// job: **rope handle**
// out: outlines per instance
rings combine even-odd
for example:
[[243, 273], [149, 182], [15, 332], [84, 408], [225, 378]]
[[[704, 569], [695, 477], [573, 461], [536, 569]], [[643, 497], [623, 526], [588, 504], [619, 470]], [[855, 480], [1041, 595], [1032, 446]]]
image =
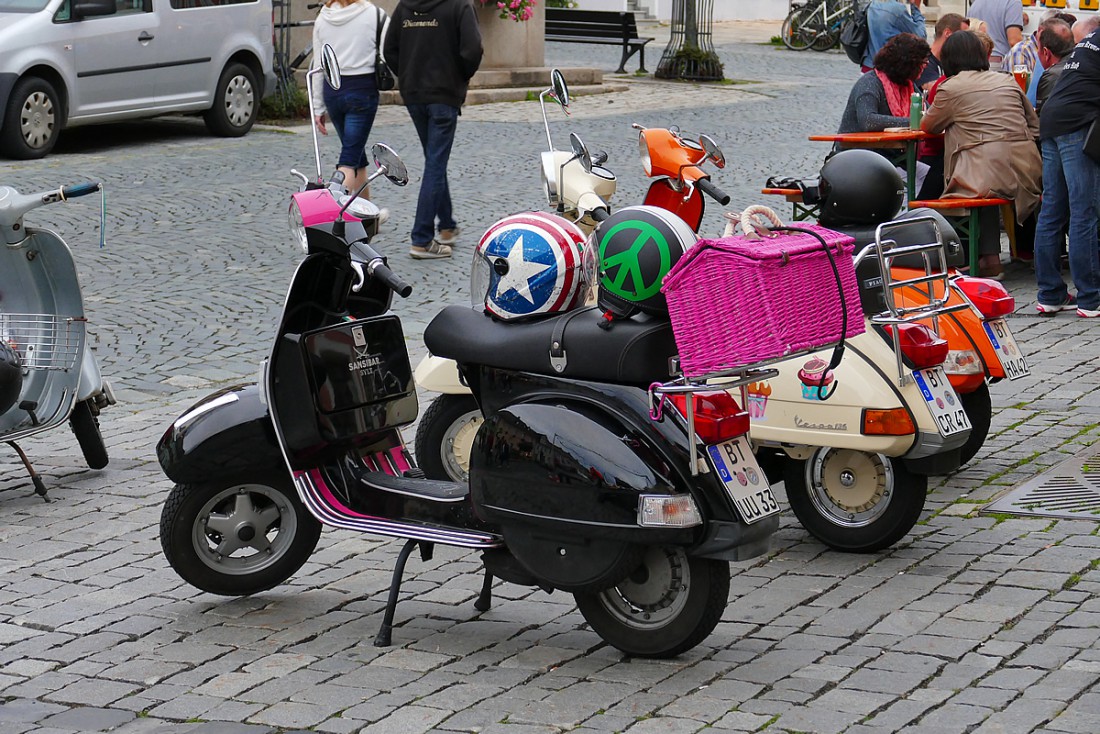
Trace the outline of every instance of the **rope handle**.
[[722, 215], [728, 220], [723, 232], [723, 237], [729, 237], [734, 236], [739, 224], [744, 235], [751, 239], [759, 239], [763, 236], [771, 236], [771, 230], [784, 225], [774, 210], [764, 205], [754, 205], [747, 208], [739, 214], [731, 212], [726, 212]]

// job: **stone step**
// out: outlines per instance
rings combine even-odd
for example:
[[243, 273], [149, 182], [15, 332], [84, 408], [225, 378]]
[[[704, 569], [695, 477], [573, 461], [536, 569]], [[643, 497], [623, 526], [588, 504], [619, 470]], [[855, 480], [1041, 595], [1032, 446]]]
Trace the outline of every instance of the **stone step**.
[[[542, 91], [546, 89], [546, 85], [539, 86], [499, 88], [471, 88], [468, 92], [465, 105], [474, 105], [501, 102], [509, 102], [524, 101], [530, 99], [535, 100]], [[629, 85], [623, 83], [601, 83], [593, 84], [569, 85], [570, 96], [582, 96], [620, 92], [627, 90]], [[398, 90], [380, 92], [380, 104], [403, 104]]]

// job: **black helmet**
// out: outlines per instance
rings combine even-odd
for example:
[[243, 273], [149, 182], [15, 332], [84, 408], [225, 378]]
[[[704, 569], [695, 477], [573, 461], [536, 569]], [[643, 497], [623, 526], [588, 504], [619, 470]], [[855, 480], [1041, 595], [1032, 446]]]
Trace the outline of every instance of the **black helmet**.
[[658, 316], [668, 316], [667, 302], [660, 290], [664, 277], [685, 252], [698, 241], [698, 237], [686, 222], [665, 209], [656, 206], [639, 205], [622, 208], [600, 223], [585, 250], [586, 276], [589, 283], [598, 283], [597, 304], [610, 318], [628, 318], [637, 312]]
[[820, 223], [825, 226], [840, 226], [881, 223], [894, 218], [902, 207], [905, 193], [905, 184], [896, 167], [883, 156], [870, 150], [852, 149], [839, 152], [829, 158], [820, 171]]
[[20, 359], [18, 354], [7, 342], [0, 338], [0, 414], [4, 413], [18, 401], [22, 390], [22, 368]]

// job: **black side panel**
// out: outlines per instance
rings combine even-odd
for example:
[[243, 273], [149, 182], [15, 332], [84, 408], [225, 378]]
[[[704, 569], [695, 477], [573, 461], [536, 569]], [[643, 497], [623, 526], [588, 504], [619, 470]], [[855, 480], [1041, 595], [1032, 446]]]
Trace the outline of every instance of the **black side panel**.
[[198, 483], [209, 479], [251, 475], [284, 465], [267, 408], [261, 401], [259, 387], [252, 384], [231, 387], [212, 394], [187, 410], [169, 426], [156, 447], [158, 459], [165, 474], [176, 483]]

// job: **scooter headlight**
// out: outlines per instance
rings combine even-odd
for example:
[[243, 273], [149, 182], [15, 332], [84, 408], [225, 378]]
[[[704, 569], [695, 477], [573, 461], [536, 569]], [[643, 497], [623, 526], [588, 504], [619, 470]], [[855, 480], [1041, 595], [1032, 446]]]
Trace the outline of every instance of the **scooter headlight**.
[[639, 138], [638, 142], [639, 148], [639, 153], [644, 172], [647, 177], [652, 176], [652, 163], [648, 143], [647, 143], [644, 130], [639, 131]]
[[297, 203], [292, 200], [288, 212], [288, 223], [291, 230], [294, 241], [303, 251], [308, 253], [308, 247], [306, 230], [302, 214]]

